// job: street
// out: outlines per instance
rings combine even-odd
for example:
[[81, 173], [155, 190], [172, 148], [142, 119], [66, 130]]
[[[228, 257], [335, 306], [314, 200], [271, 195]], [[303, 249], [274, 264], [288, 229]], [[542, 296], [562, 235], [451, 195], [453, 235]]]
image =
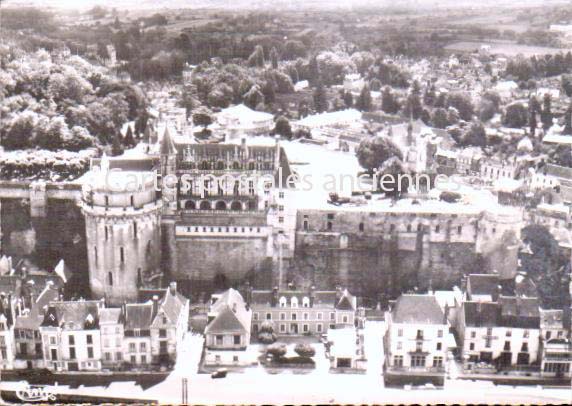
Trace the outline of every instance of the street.
[[[383, 354], [381, 343], [383, 332], [383, 323], [368, 323], [363, 331], [365, 335], [365, 350], [368, 361], [367, 374], [330, 373], [323, 350], [317, 350], [316, 357], [316, 368], [308, 372], [300, 373], [286, 370], [276, 374], [268, 374], [262, 366], [246, 369], [244, 373], [230, 373], [224, 379], [212, 379], [210, 375], [197, 373], [203, 345], [203, 336], [188, 334], [173, 372], [161, 383], [145, 390], [131, 382], [114, 382], [108, 387], [80, 387], [73, 389], [63, 386], [54, 389], [55, 393], [100, 395], [99, 396], [120, 396], [127, 394], [134, 399], [160, 400], [162, 404], [181, 404], [182, 383], [183, 377], [188, 379], [188, 399], [191, 404], [281, 403], [285, 404], [336, 403], [366, 403], [370, 404], [403, 403], [533, 403], [541, 404], [556, 403], [572, 403], [572, 389], [542, 389], [536, 386], [496, 386], [492, 382], [449, 379], [445, 384], [445, 389], [415, 389], [385, 388], [381, 374]], [[6, 382], [0, 386], [7, 389], [15, 387], [17, 382]], [[316, 349], [323, 345], [316, 343]]]

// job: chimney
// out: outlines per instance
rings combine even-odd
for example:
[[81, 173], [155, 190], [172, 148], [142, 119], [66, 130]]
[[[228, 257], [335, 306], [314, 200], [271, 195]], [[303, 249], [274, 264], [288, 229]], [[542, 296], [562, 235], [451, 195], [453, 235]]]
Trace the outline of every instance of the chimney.
[[244, 152], [246, 158], [248, 158], [248, 150], [246, 144], [246, 136], [242, 135], [244, 136], [241, 136], [241, 148]]
[[309, 297], [310, 303], [310, 307], [312, 308], [314, 304], [315, 298], [315, 287], [313, 284], [310, 288]]
[[126, 302], [124, 301], [121, 306], [121, 313], [124, 323], [127, 321], [126, 304]]
[[275, 162], [275, 170], [278, 170], [280, 166], [281, 154], [280, 139], [280, 135], [276, 133], [275, 138], [275, 154], [274, 158]]
[[494, 293], [493, 291], [493, 301], [496, 302], [497, 302], [502, 293], [502, 287], [499, 283], [499, 286], [498, 284]]
[[17, 303], [17, 315], [20, 316], [22, 315], [22, 299], [20, 298], [18, 298]]
[[152, 298], [153, 308], [153, 316], [155, 316], [157, 314], [159, 305], [158, 303], [159, 301], [159, 297], [156, 295], [155, 294]]
[[249, 282], [247, 282], [246, 291], [246, 302], [247, 306], [250, 306], [252, 301], [252, 291], [253, 291], [252, 287]]
[[343, 294], [342, 288], [340, 286], [336, 286], [336, 302], [335, 304], [337, 305], [341, 299]]
[[271, 305], [271, 307], [276, 307], [276, 306], [278, 302], [278, 287], [275, 286], [272, 290]]
[[29, 296], [29, 307], [31, 310], [35, 302], [34, 294], [33, 290], [31, 290]]
[[176, 295], [177, 291], [177, 283], [173, 281], [169, 285], [169, 290], [170, 294], [175, 295]]

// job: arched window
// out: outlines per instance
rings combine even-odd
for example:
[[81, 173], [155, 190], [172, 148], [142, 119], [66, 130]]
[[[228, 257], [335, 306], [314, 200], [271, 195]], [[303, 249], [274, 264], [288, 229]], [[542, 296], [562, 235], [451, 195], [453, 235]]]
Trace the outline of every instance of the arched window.
[[207, 170], [210, 169], [210, 163], [207, 161], [202, 161], [199, 166], [199, 169], [203, 170]]
[[279, 304], [281, 308], [286, 307], [287, 301], [287, 299], [283, 296], [282, 296], [279, 301]]
[[223, 161], [218, 161], [216, 165], [216, 169], [219, 170], [223, 170], [225, 167], [225, 165]]
[[255, 162], [249, 162], [248, 166], [248, 170], [255, 170], [256, 164], [255, 166]]
[[298, 308], [299, 305], [297, 297], [293, 296], [291, 299], [291, 307], [294, 308]]
[[239, 170], [240, 168], [240, 163], [238, 161], [234, 161], [232, 165], [232, 168], [235, 170]]
[[248, 210], [256, 210], [256, 205], [255, 201], [248, 201]]
[[226, 210], [227, 208], [227, 206], [225, 202], [223, 201], [218, 201], [216, 204], [216, 210]]
[[302, 306], [306, 308], [308, 308], [310, 305], [310, 299], [307, 297], [303, 297], [302, 302]]
[[231, 210], [236, 211], [241, 211], [242, 209], [242, 204], [238, 201], [233, 201], [231, 204]]
[[211, 203], [208, 201], [202, 201], [200, 204], [200, 210], [211, 210]]
[[185, 202], [185, 209], [188, 210], [195, 210], [196, 208], [196, 206], [195, 201], [191, 200], [189, 200]]

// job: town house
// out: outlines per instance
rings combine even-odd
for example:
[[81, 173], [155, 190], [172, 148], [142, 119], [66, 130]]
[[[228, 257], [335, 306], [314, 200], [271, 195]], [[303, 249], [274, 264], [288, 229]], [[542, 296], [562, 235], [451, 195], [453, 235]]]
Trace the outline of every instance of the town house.
[[161, 299], [157, 296], [153, 296], [154, 317], [150, 326], [151, 340], [151, 353], [153, 363], [173, 365], [175, 361], [188, 329], [189, 305], [189, 300], [177, 291], [177, 286], [176, 282], [171, 282], [167, 290], [165, 290]]
[[572, 313], [570, 309], [554, 309], [546, 310], [540, 309], [540, 345], [541, 359], [540, 372], [542, 377], [572, 378], [572, 344], [570, 340], [570, 331], [572, 319]]
[[1, 294], [0, 299], [0, 369], [13, 369], [14, 367], [15, 350], [14, 337], [14, 316], [13, 301], [11, 295], [6, 296]]
[[245, 352], [250, 341], [252, 311], [245, 302], [241, 294], [232, 288], [219, 295], [213, 295], [214, 302], [211, 307], [208, 316], [208, 324], [205, 331], [206, 343], [205, 364], [223, 364], [230, 365], [245, 364], [250, 362], [249, 354]]
[[44, 320], [44, 314], [50, 302], [57, 301], [59, 296], [58, 291], [49, 280], [45, 288], [35, 301], [32, 299], [30, 308], [20, 310], [19, 314], [16, 315], [14, 332], [16, 349], [16, 353], [15, 368], [41, 368], [45, 367], [44, 361], [43, 346], [40, 328]]
[[355, 326], [356, 298], [346, 290], [339, 288], [335, 291], [317, 291], [312, 287], [308, 291], [292, 290], [280, 290], [276, 288], [270, 291], [257, 290], [250, 292], [247, 301], [252, 307], [252, 332], [256, 335], [260, 327], [266, 320], [273, 323], [275, 333], [279, 335], [324, 334], [331, 328], [336, 328], [346, 326]]
[[540, 322], [539, 303], [537, 298], [506, 296], [500, 296], [496, 302], [476, 302], [468, 301], [463, 303], [459, 318], [458, 332], [461, 345], [463, 363], [466, 370], [472, 371], [477, 363], [482, 362], [495, 366], [499, 369], [515, 369], [526, 370], [539, 359], [538, 354], [540, 338]]
[[101, 369], [101, 351], [99, 321], [99, 312], [104, 306], [103, 301], [89, 301], [51, 302], [45, 314], [40, 330], [42, 337], [44, 364], [47, 369], [58, 371], [96, 371]]
[[101, 335], [102, 368], [107, 369], [113, 369], [121, 366], [123, 362], [123, 340], [124, 330], [122, 308], [105, 308], [100, 310], [100, 318], [99, 320]]
[[405, 382], [401, 379], [411, 382], [425, 379], [429, 382], [442, 384], [444, 378], [447, 352], [447, 341], [449, 329], [447, 319], [436, 298], [432, 295], [404, 294], [399, 297], [386, 316], [387, 330], [384, 339], [384, 344], [386, 357], [385, 367], [388, 384], [395, 381]]

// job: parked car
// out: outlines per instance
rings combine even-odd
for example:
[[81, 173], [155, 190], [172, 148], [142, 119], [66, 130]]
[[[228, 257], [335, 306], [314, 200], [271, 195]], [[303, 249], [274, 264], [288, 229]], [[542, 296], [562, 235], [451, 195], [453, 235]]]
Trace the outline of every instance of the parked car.
[[227, 374], [228, 370], [224, 368], [221, 368], [211, 374], [211, 377], [212, 379], [225, 378]]

